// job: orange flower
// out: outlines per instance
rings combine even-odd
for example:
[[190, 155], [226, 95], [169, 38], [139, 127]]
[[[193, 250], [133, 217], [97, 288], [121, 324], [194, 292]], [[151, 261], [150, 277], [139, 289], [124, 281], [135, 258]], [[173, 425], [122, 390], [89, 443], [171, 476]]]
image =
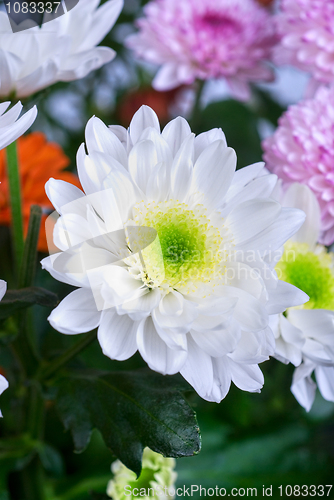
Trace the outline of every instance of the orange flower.
[[[54, 143], [48, 142], [44, 134], [40, 132], [34, 132], [18, 139], [18, 152], [19, 168], [21, 180], [22, 202], [23, 217], [24, 223], [24, 235], [27, 232], [31, 205], [38, 204], [43, 208], [43, 213], [38, 248], [41, 251], [48, 252], [45, 231], [45, 220], [47, 216], [44, 212], [53, 211], [53, 207], [46, 195], [45, 190], [45, 184], [50, 177], [52, 177], [66, 181], [80, 187], [80, 184], [77, 176], [64, 170], [70, 163], [69, 159], [58, 144]], [[11, 221], [11, 215], [9, 201], [9, 193], [5, 157], [5, 152], [3, 149], [0, 153], [0, 225], [10, 225]]]

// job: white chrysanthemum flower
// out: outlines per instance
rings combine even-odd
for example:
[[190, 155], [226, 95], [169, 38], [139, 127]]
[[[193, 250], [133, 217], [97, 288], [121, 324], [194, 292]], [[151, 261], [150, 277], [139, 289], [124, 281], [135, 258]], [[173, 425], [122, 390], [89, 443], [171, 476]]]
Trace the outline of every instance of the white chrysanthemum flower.
[[322, 396], [329, 401], [334, 401], [334, 254], [327, 251], [324, 246], [317, 244], [320, 231], [320, 208], [314, 194], [307, 186], [295, 183], [290, 186], [285, 194], [280, 197], [284, 206], [296, 207], [302, 209], [306, 214], [306, 221], [299, 231], [286, 243], [284, 253], [276, 268], [278, 276], [299, 288], [309, 295], [309, 301], [301, 306], [289, 308], [285, 314], [272, 317], [270, 322], [276, 337], [276, 350], [275, 355], [280, 361], [293, 363], [296, 367], [291, 389], [298, 402], [309, 412], [315, 397], [316, 385], [311, 376], [315, 371], [316, 380]]
[[[8, 382], [3, 375], [0, 374], [0, 396], [8, 387]], [[2, 299], [6, 292], [7, 286], [5, 281], [1, 280], [0, 281], [0, 300]], [[2, 414], [0, 409], [0, 417], [2, 417]]]
[[[87, 156], [83, 144], [77, 155], [79, 177], [85, 194], [70, 184], [52, 179], [46, 185], [47, 194], [61, 216], [54, 229], [54, 242], [61, 252], [43, 260], [42, 264], [56, 279], [80, 287], [65, 298], [48, 318], [54, 329], [66, 334], [87, 332], [98, 327], [98, 338], [104, 353], [112, 359], [125, 360], [138, 350], [150, 368], [163, 374], [181, 373], [203, 399], [219, 402], [228, 392], [232, 380], [242, 390], [259, 391], [263, 384], [263, 377], [258, 365], [274, 352], [274, 336], [268, 325], [268, 315], [281, 312], [308, 299], [306, 295], [291, 285], [278, 280], [273, 268], [275, 254], [303, 223], [305, 216], [300, 210], [281, 207], [279, 203], [269, 198], [277, 180], [275, 174], [257, 177], [264, 164], [256, 164], [235, 172], [237, 158], [233, 149], [227, 147], [223, 131], [215, 129], [195, 137], [186, 121], [180, 117], [170, 122], [161, 133], [157, 115], [145, 105], [135, 114], [128, 131], [118, 126], [106, 127], [98, 118], [91, 118], [86, 129]], [[141, 242], [143, 228], [152, 228], [150, 245]]]
[[19, 98], [26, 97], [59, 81], [71, 81], [85, 77], [88, 73], [111, 61], [115, 56], [115, 52], [107, 47], [97, 47], [113, 26], [123, 6], [123, 0], [109, 0], [102, 6], [98, 8], [99, 0], [81, 0], [74, 8], [61, 16], [43, 24], [41, 28], [37, 26], [23, 31], [13, 33], [6, 12], [0, 12], [0, 96], [8, 96], [13, 93]]
[[175, 490], [174, 486], [177, 478], [177, 474], [174, 470], [176, 463], [175, 459], [171, 458], [166, 458], [146, 447], [143, 452], [142, 467], [142, 471], [138, 479], [135, 473], [129, 469], [118, 460], [113, 463], [111, 469], [115, 477], [108, 484], [107, 494], [114, 500], [125, 500], [139, 497], [147, 500], [158, 497], [162, 500], [172, 500], [175, 496]]
[[0, 103], [0, 150], [6, 147], [24, 134], [34, 121], [37, 115], [37, 108], [35, 106], [19, 118], [22, 108], [22, 104], [19, 102], [12, 107], [9, 111], [5, 112], [9, 106], [11, 102]]

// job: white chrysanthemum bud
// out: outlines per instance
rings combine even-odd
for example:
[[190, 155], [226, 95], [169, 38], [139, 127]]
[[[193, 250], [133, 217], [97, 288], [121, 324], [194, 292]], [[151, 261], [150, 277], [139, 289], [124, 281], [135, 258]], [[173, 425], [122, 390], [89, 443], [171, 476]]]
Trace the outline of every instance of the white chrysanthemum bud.
[[137, 497], [147, 500], [158, 497], [162, 500], [172, 500], [175, 496], [175, 482], [178, 474], [174, 471], [176, 463], [175, 459], [171, 458], [165, 458], [161, 455], [145, 447], [143, 454], [142, 467], [142, 471], [138, 479], [135, 473], [125, 466], [118, 460], [113, 463], [111, 469], [115, 477], [108, 484], [107, 494], [114, 500], [130, 500]]

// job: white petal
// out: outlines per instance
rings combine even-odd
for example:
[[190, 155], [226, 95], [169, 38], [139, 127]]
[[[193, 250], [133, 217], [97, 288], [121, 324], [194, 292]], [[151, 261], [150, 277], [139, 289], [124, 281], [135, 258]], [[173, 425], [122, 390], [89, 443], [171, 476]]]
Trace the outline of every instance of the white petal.
[[229, 358], [237, 363], [248, 364], [256, 364], [264, 361], [268, 359], [270, 354], [273, 354], [273, 352], [268, 351], [268, 346], [267, 331], [265, 328], [263, 333], [262, 331], [259, 332], [249, 332], [242, 331], [240, 338], [235, 350], [230, 354], [229, 353]]
[[[73, 185], [67, 182], [50, 178], [47, 182], [45, 186], [46, 194], [58, 213], [62, 215], [62, 209], [67, 205], [75, 201], [80, 198], [84, 197], [84, 193], [80, 189]], [[77, 206], [77, 204], [73, 204], [72, 207]]]
[[110, 231], [114, 231], [117, 224], [121, 224], [121, 227], [130, 217], [131, 211], [133, 206], [137, 200], [143, 200], [143, 195], [139, 189], [135, 185], [132, 181], [129, 176], [121, 172], [114, 172], [113, 174], [107, 177], [103, 183], [103, 189], [106, 190], [103, 196], [109, 196], [110, 200], [113, 198], [115, 205], [115, 211], [117, 206], [118, 220], [116, 224], [116, 212], [111, 212], [106, 209], [107, 203], [103, 206], [104, 221], [109, 222]]
[[[1, 122], [7, 125], [1, 127], [0, 142], [0, 149], [3, 149], [16, 140], [27, 131], [35, 120], [37, 115], [37, 110], [36, 106], [35, 106], [16, 121], [17, 111], [21, 111], [22, 106], [20, 102], [19, 102], [8, 112], [0, 117], [0, 126]], [[10, 113], [10, 116], [15, 119], [12, 123], [6, 124], [6, 114]]]
[[287, 308], [297, 306], [305, 303], [309, 300], [309, 296], [299, 289], [293, 285], [279, 280], [275, 289], [270, 290], [269, 294], [269, 298], [267, 304], [267, 310], [269, 314], [274, 314], [284, 312]]
[[134, 145], [138, 141], [143, 131], [147, 128], [151, 127], [155, 128], [158, 133], [160, 133], [160, 126], [158, 118], [155, 112], [148, 106], [144, 105], [136, 112], [131, 121], [129, 129], [131, 138]]
[[316, 380], [320, 391], [324, 399], [334, 402], [334, 366], [327, 367], [323, 366], [317, 366], [315, 369]]
[[250, 392], [260, 392], [263, 386], [264, 382], [264, 378], [262, 373], [260, 369], [257, 364], [252, 365], [248, 364], [238, 364], [229, 359], [229, 364], [232, 376], [232, 381], [239, 389]]
[[155, 148], [157, 159], [157, 163], [164, 162], [169, 167], [172, 163], [172, 153], [170, 148], [168, 144], [158, 131], [154, 127], [149, 127], [144, 130], [141, 135], [139, 141], [149, 140], [153, 142]]
[[64, 251], [68, 249], [86, 241], [92, 236], [89, 225], [86, 219], [76, 214], [72, 213], [73, 214], [66, 214], [60, 217], [57, 221], [55, 225], [53, 234], [54, 240], [55, 245], [60, 249]]
[[195, 139], [195, 160], [197, 160], [201, 153], [211, 144], [217, 141], [221, 141], [227, 146], [225, 135], [219, 127], [203, 133], [199, 134]]
[[192, 323], [198, 314], [198, 310], [195, 304], [186, 299], [178, 292], [171, 292], [162, 299], [159, 305], [159, 307], [154, 310], [152, 315], [156, 323], [163, 329], [173, 329], [174, 332], [183, 334], [188, 332]]
[[138, 350], [151, 369], [163, 374], [174, 374], [180, 371], [187, 357], [187, 352], [183, 350], [175, 350], [170, 349], [157, 333], [151, 317], [149, 317], [140, 323], [137, 333], [137, 340]]
[[179, 116], [173, 120], [168, 123], [165, 127], [162, 132], [162, 136], [170, 146], [173, 156], [175, 156], [182, 144], [191, 133], [190, 127], [188, 123], [184, 118]]
[[122, 314], [126, 313], [130, 315], [132, 319], [141, 320], [148, 316], [158, 305], [161, 299], [161, 295], [160, 290], [156, 288], [141, 296], [131, 301], [127, 301], [123, 303], [118, 306], [117, 310]]
[[264, 162], [259, 162], [254, 164], [247, 166], [236, 171], [233, 180], [232, 180], [230, 189], [227, 196], [228, 200], [243, 190], [244, 187], [259, 176], [264, 167]]
[[231, 382], [231, 373], [229, 367], [229, 362], [228, 357], [224, 356], [219, 358], [212, 358], [213, 372], [213, 383], [211, 392], [207, 399], [211, 401], [219, 403], [227, 394], [230, 388]]
[[[10, 101], [6, 101], [8, 102], [4, 102], [0, 103], [0, 118], [1, 116], [0, 123], [0, 127], [2, 122], [2, 117], [4, 114], [6, 110], [7, 110], [11, 103]], [[22, 105], [20, 102], [20, 110], [22, 109]]]
[[305, 340], [304, 340], [302, 331], [294, 326], [283, 315], [279, 315], [279, 323], [280, 337], [276, 339], [275, 356], [278, 360], [285, 363], [290, 362], [296, 366], [300, 365], [302, 358], [302, 350]]
[[98, 330], [98, 340], [101, 346], [103, 353], [110, 358], [122, 361], [131, 357], [137, 350], [136, 333], [138, 324], [133, 321], [126, 315], [118, 315], [116, 311], [112, 309], [102, 312], [101, 321]]
[[265, 290], [265, 286], [260, 274], [257, 270], [251, 267], [243, 262], [237, 262], [233, 261], [228, 261], [223, 265], [226, 266], [225, 273], [222, 278], [225, 285], [230, 287], [234, 287], [239, 288], [259, 299], [263, 296]]
[[120, 163], [126, 168], [127, 164], [127, 155], [124, 147], [116, 136], [99, 118], [93, 117], [87, 122], [85, 134], [88, 153], [92, 151], [99, 151], [109, 155]]
[[61, 302], [52, 312], [48, 319], [53, 328], [62, 333], [69, 334], [77, 334], [91, 331], [98, 326], [100, 322], [101, 314], [98, 310], [91, 290], [82, 288], [71, 293], [61, 301]]
[[[0, 395], [7, 389], [9, 385], [7, 380], [0, 374]], [[2, 414], [0, 409], [0, 417], [2, 417]]]
[[159, 310], [161, 314], [167, 316], [174, 315], [179, 316], [182, 314], [185, 300], [182, 294], [178, 292], [172, 291], [164, 297], [161, 301], [159, 305]]
[[179, 65], [174, 63], [166, 63], [161, 66], [154, 79], [153, 78], [152, 87], [157, 90], [162, 91], [170, 90], [184, 83], [190, 84], [194, 79], [190, 80], [187, 75], [184, 71], [180, 70]]
[[283, 246], [286, 241], [301, 227], [305, 219], [305, 213], [296, 209], [284, 208], [283, 206], [279, 215], [269, 227], [265, 229], [249, 240], [239, 245], [238, 249], [245, 251], [256, 249], [259, 255], [263, 257], [268, 256], [270, 259], [274, 253]]
[[210, 356], [197, 346], [190, 336], [188, 338], [188, 357], [184, 365], [180, 371], [181, 374], [203, 399], [211, 400], [209, 398], [212, 392], [213, 381], [213, 371], [212, 360]]
[[301, 406], [302, 406], [308, 411], [310, 410], [314, 401], [316, 390], [316, 385], [310, 376], [316, 366], [313, 364], [302, 363], [299, 367], [295, 369], [292, 382], [291, 391]]
[[0, 301], [3, 298], [6, 292], [7, 288], [7, 284], [4, 280], [0, 280]]
[[235, 349], [240, 337], [240, 328], [237, 322], [233, 322], [226, 328], [218, 331], [210, 332], [211, 331], [201, 333], [191, 330], [192, 337], [198, 346], [204, 351], [208, 354], [213, 357], [219, 357], [231, 352]]
[[155, 202], [166, 201], [170, 192], [171, 179], [170, 170], [170, 166], [167, 166], [165, 162], [160, 162], [162, 163], [157, 164], [154, 169], [151, 173], [148, 179], [147, 184], [145, 191], [146, 195], [149, 200], [154, 200]]
[[239, 322], [243, 330], [250, 331], [259, 331], [264, 329], [268, 324], [268, 314], [265, 308], [260, 301], [256, 299], [250, 294], [241, 289], [227, 286], [229, 287], [223, 287], [222, 293], [223, 291], [224, 296], [229, 297], [238, 298], [238, 301], [235, 307], [234, 314], [235, 319]]
[[281, 211], [281, 207], [279, 203], [269, 199], [257, 199], [247, 201], [235, 207], [227, 217], [226, 221], [232, 232], [236, 246], [239, 245], [253, 237], [269, 227], [271, 223], [277, 219]]
[[149, 140], [145, 140], [143, 141], [137, 142], [130, 152], [128, 161], [129, 171], [132, 177], [140, 189], [145, 192], [148, 180], [154, 168], [158, 164], [158, 159], [156, 149], [153, 141]]
[[214, 208], [221, 206], [223, 199], [229, 188], [235, 172], [236, 164], [236, 155], [234, 150], [230, 148], [226, 148], [224, 141], [220, 140], [213, 143], [202, 152], [195, 164], [194, 171], [194, 191], [204, 193], [206, 197], [206, 201], [208, 205]]
[[130, 138], [129, 134], [127, 130], [127, 129], [122, 126], [118, 125], [109, 125], [108, 127], [116, 136], [124, 146], [127, 146]]
[[166, 330], [162, 328], [155, 322], [153, 317], [154, 327], [155, 325], [156, 330], [160, 337], [166, 344], [170, 349], [177, 350], [187, 351], [187, 335], [183, 334], [175, 333], [170, 330]]
[[63, 272], [64, 266], [62, 260], [60, 264], [57, 259], [63, 259], [63, 256], [68, 257], [64, 252], [60, 252], [49, 256], [41, 260], [41, 264], [42, 268], [49, 272], [52, 277], [61, 282], [77, 287], [85, 286], [89, 286], [89, 282], [86, 273], [83, 274], [79, 273], [71, 273], [71, 274]]
[[318, 364], [325, 366], [334, 366], [334, 352], [325, 345], [318, 341], [307, 337], [303, 346], [303, 358], [312, 361], [313, 363]]
[[225, 314], [218, 314], [218, 310], [216, 315], [200, 315], [192, 322], [191, 329], [192, 331], [205, 334], [205, 333], [210, 331], [214, 332], [218, 332], [224, 328], [227, 328], [231, 321], [233, 315], [233, 311]]
[[288, 316], [289, 320], [293, 325], [302, 330], [305, 338], [313, 338], [325, 344], [333, 345], [334, 341], [334, 312], [332, 311], [319, 309], [315, 310], [302, 309], [302, 310], [293, 309], [289, 311]]
[[308, 243], [311, 247], [316, 245], [316, 244], [319, 239], [321, 219], [320, 207], [317, 199], [308, 186], [302, 184], [294, 183], [287, 190], [282, 199], [282, 205], [288, 207], [298, 208], [302, 210], [306, 213], [306, 220], [302, 226], [295, 235], [293, 235], [291, 239], [302, 243]]
[[277, 182], [277, 176], [272, 174], [272, 175], [263, 176], [254, 180], [250, 182], [244, 187], [240, 188], [242, 189], [233, 196], [232, 197], [233, 185], [228, 192], [226, 197], [224, 206], [221, 209], [222, 216], [225, 217], [234, 208], [238, 205], [248, 200], [252, 200], [258, 198], [267, 198], [271, 197], [272, 192]]
[[7, 389], [9, 385], [7, 379], [6, 381], [5, 377], [0, 374], [0, 395]]
[[194, 141], [194, 135], [192, 134], [184, 141], [175, 156], [172, 167], [171, 174], [171, 198], [179, 200], [185, 200], [186, 202], [190, 190], [193, 178]]
[[103, 281], [101, 292], [102, 297], [109, 303], [115, 305], [121, 304], [135, 299], [142, 295], [148, 293], [148, 289], [143, 285], [142, 281], [134, 279], [126, 269], [117, 265], [109, 265], [96, 271], [102, 270]]
[[89, 49], [90, 47], [98, 45], [109, 32], [119, 16], [124, 4], [123, 0], [110, 0], [99, 7], [93, 14], [92, 24], [91, 28], [91, 32], [86, 38], [86, 39], [80, 47], [81, 51]]

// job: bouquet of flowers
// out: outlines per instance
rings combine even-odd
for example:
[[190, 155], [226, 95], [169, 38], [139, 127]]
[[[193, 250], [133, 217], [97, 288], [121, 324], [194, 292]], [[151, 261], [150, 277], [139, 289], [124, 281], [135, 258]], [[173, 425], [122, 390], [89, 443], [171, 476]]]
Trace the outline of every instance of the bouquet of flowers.
[[334, 402], [334, 275], [332, 246], [334, 235], [334, 4], [313, 0], [221, 0], [128, 0], [70, 0], [59, 2], [8, 1], [0, 12], [0, 407], [0, 498], [6, 500], [84, 500], [192, 496], [330, 496]]

